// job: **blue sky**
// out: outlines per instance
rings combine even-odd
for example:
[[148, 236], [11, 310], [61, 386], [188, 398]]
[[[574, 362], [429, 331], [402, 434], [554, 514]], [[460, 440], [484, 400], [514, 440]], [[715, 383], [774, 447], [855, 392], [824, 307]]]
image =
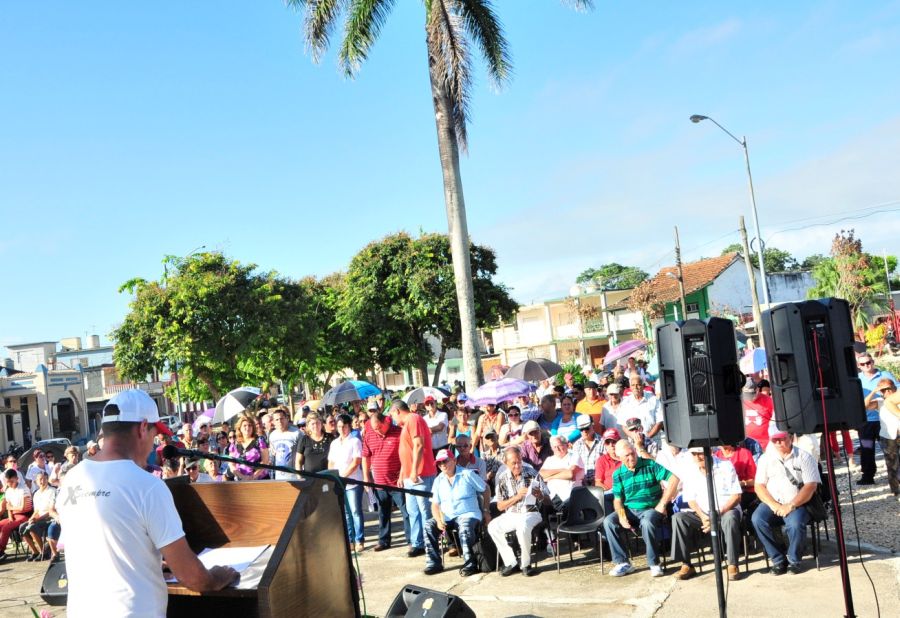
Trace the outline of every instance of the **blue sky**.
[[[342, 78], [333, 52], [315, 65], [304, 48], [300, 16], [276, 0], [214, 3], [6, 3], [0, 17], [0, 254], [2, 262], [0, 345], [111, 331], [127, 311], [128, 298], [116, 289], [132, 276], [159, 277], [164, 254], [184, 255], [201, 245], [291, 276], [320, 275], [343, 269], [364, 244], [394, 231], [447, 230], [426, 66], [421, 1], [399, 0], [357, 80]], [[496, 248], [502, 280], [522, 303], [565, 294], [580, 270], [615, 260], [653, 271], [672, 261], [672, 227], [678, 224], [686, 260], [713, 255], [737, 238], [737, 217], [750, 211], [741, 148], [710, 123], [690, 124], [690, 114], [707, 114], [748, 140], [764, 239], [799, 256], [827, 252], [835, 231], [854, 226], [868, 251], [892, 250], [900, 233], [900, 86], [895, 78], [900, 39], [900, 3], [776, 2], [598, 3], [593, 13], [575, 13], [559, 1], [496, 1], [512, 51], [515, 76], [501, 92], [492, 90], [480, 70], [473, 92], [469, 152], [461, 164], [472, 240]]]

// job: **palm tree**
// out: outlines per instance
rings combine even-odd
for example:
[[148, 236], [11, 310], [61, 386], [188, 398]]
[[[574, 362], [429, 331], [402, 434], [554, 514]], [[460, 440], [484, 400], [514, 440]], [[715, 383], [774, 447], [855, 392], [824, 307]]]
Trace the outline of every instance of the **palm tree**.
[[[468, 389], [473, 389], [483, 382], [483, 372], [478, 353], [468, 234], [459, 158], [460, 149], [466, 151], [466, 132], [471, 81], [471, 47], [474, 43], [485, 62], [489, 78], [498, 88], [508, 80], [511, 67], [508, 46], [490, 0], [423, 0], [429, 71], [443, 180], [453, 266], [461, 323], [464, 375]], [[343, 12], [343, 38], [339, 52], [339, 62], [346, 76], [353, 77], [366, 58], [393, 6], [395, 0], [286, 0], [288, 5], [305, 10], [305, 36], [314, 60], [319, 61], [329, 45], [331, 35]], [[593, 5], [592, 0], [567, 0], [575, 9], [588, 9]]]

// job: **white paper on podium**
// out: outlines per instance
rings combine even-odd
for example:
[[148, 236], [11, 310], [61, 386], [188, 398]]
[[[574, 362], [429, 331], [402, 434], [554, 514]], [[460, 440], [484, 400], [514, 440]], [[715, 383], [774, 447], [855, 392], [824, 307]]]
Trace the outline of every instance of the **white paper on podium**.
[[[271, 546], [269, 545], [249, 547], [233, 547], [207, 548], [198, 553], [198, 558], [207, 569], [217, 566], [230, 566], [240, 573], [244, 572], [252, 564]], [[170, 576], [165, 579], [167, 583], [177, 582], [177, 578]], [[241, 587], [239, 583], [236, 587]]]

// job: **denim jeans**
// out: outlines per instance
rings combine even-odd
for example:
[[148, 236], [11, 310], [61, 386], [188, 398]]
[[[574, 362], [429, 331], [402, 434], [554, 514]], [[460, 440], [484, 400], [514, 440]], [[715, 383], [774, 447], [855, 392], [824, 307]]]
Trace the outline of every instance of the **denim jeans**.
[[762, 543], [768, 556], [774, 565], [782, 565], [786, 558], [774, 536], [774, 528], [783, 524], [788, 541], [787, 561], [791, 564], [799, 564], [802, 558], [806, 532], [806, 526], [810, 519], [806, 508], [797, 508], [785, 517], [776, 516], [767, 504], [760, 503], [752, 515], [751, 520], [758, 537]]
[[345, 522], [350, 542], [363, 542], [364, 536], [362, 500], [363, 488], [359, 485], [352, 485], [345, 488]]
[[406, 507], [404, 495], [398, 491], [391, 492], [380, 489], [375, 489], [375, 495], [379, 511], [379, 545], [386, 547], [390, 547], [392, 543], [391, 536], [391, 518], [393, 505], [397, 506], [401, 513], [403, 521], [404, 535], [408, 545], [410, 542], [410, 533], [409, 518]]
[[[406, 507], [409, 518], [410, 536], [410, 543], [411, 547], [418, 549], [424, 548], [424, 527], [425, 523], [430, 517], [430, 499], [426, 497], [408, 494], [405, 497]], [[427, 492], [430, 491], [434, 480], [434, 476], [421, 477], [420, 483], [413, 485], [408, 478], [403, 481], [404, 488], [409, 489], [414, 489]]]
[[861, 473], [863, 479], [872, 480], [876, 473], [876, 462], [875, 443], [879, 440], [880, 426], [880, 421], [868, 422], [858, 429], [858, 434], [860, 445], [859, 452]]
[[[473, 548], [477, 539], [476, 530], [481, 520], [469, 514], [461, 516], [451, 520], [444, 520], [448, 534], [455, 528], [458, 532], [464, 562], [464, 567], [476, 567], [476, 563]], [[429, 518], [426, 522], [425, 526], [427, 561], [426, 566], [442, 565], [442, 559], [439, 540], [441, 532], [434, 518]]]
[[[646, 546], [646, 554], [648, 565], [658, 565], [658, 542], [661, 537], [661, 530], [664, 520], [664, 516], [653, 508], [637, 511], [626, 508], [626, 515], [632, 527], [640, 526], [642, 537]], [[620, 523], [618, 512], [613, 511], [604, 518], [604, 531], [612, 554], [613, 562], [619, 564], [628, 562], [628, 554], [619, 534], [624, 530]]]

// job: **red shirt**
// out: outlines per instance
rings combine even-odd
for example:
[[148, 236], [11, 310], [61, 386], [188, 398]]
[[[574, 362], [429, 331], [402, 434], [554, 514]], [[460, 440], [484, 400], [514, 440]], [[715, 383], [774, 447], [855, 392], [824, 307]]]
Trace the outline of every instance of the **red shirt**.
[[[406, 416], [401, 433], [399, 448], [399, 454], [401, 465], [400, 479], [406, 480], [414, 476], [425, 477], [436, 475], [436, 468], [431, 447], [431, 435], [429, 427], [423, 417], [416, 413], [408, 412]], [[422, 454], [417, 470], [412, 471], [413, 441], [415, 437], [420, 437], [423, 443]]]
[[399, 454], [399, 447], [402, 428], [393, 425], [389, 417], [381, 429], [383, 435], [369, 426], [363, 434], [362, 445], [362, 456], [367, 459], [370, 472], [375, 483], [390, 485], [396, 485], [399, 478], [401, 466]]
[[764, 453], [769, 441], [768, 431], [770, 422], [772, 418], [774, 409], [774, 403], [770, 396], [760, 393], [754, 400], [748, 401], [743, 401], [743, 407], [745, 423], [745, 432], [746, 436], [753, 439], [759, 443]]
[[605, 453], [597, 459], [595, 466], [595, 483], [598, 482], [607, 490], [611, 490], [613, 485], [613, 473], [622, 465], [622, 461], [613, 459], [608, 453]]
[[[738, 477], [740, 481], [755, 479], [756, 471], [757, 467], [751, 452], [747, 448], [741, 447], [737, 447], [730, 458], [725, 455], [720, 447], [714, 454], [715, 457], [731, 462], [735, 469]], [[751, 486], [742, 488], [746, 492], [751, 492], [755, 493], [755, 488]]]

